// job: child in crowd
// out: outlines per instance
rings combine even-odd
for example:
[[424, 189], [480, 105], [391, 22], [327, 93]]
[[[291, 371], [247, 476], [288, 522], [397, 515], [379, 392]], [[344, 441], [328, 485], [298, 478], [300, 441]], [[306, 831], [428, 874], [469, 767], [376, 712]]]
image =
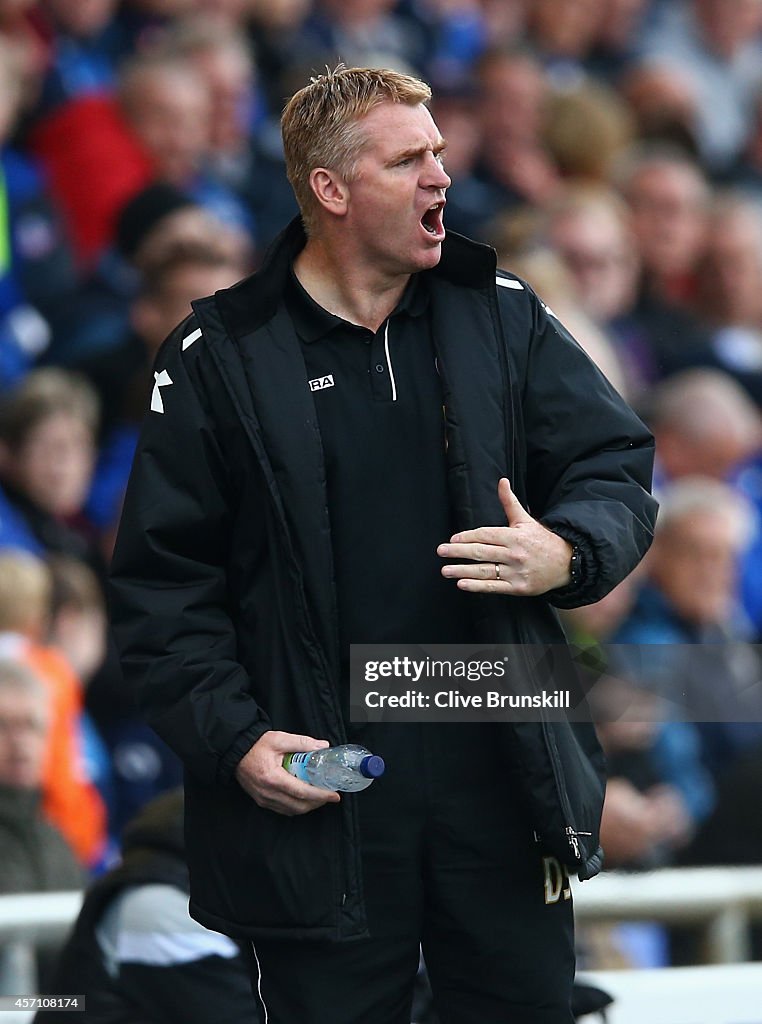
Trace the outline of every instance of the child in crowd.
[[47, 737], [41, 774], [42, 806], [47, 819], [59, 828], [84, 866], [95, 866], [104, 853], [106, 830], [105, 807], [96, 787], [87, 776], [84, 762], [81, 723], [83, 703], [81, 684], [63, 653], [46, 643], [50, 612], [51, 580], [49, 571], [41, 560], [28, 552], [7, 549], [0, 551], [0, 656], [24, 663], [36, 672], [48, 692], [51, 724]]
[[97, 397], [84, 379], [58, 368], [45, 368], [30, 373], [19, 386], [0, 403], [0, 545], [18, 547], [34, 554], [63, 553], [85, 561], [100, 572], [101, 566], [95, 545], [81, 516], [81, 510], [89, 489], [95, 457], [95, 440], [99, 414]]

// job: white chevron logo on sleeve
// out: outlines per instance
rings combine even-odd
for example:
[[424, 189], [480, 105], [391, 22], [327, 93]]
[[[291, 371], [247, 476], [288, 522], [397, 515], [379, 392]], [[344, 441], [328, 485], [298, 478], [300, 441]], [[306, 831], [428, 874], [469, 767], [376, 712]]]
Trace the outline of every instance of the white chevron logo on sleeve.
[[150, 407], [152, 411], [162, 414], [165, 412], [163, 401], [160, 388], [166, 386], [174, 384], [167, 370], [163, 370], [159, 372], [155, 371], [154, 374], [155, 383], [153, 388]]

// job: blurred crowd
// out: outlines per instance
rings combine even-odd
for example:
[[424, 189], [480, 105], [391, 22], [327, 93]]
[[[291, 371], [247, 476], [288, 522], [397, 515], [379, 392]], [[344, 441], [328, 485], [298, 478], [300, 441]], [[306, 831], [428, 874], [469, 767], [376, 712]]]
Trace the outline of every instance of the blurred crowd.
[[433, 115], [447, 141], [448, 227], [494, 245], [501, 265], [525, 277], [657, 435], [657, 492], [663, 505], [653, 549], [640, 569], [600, 604], [568, 614], [568, 631], [581, 648], [598, 651], [605, 718], [600, 730], [611, 773], [603, 827], [608, 867], [636, 870], [667, 864], [762, 863], [761, 819], [748, 813], [762, 790], [762, 706], [758, 650], [762, 621], [762, 0], [0, 0], [0, 891], [67, 889], [113, 865], [123, 827], [151, 798], [181, 783], [182, 769], [174, 756], [143, 724], [121, 680], [106, 628], [104, 581], [137, 433], [151, 399], [154, 357], [168, 331], [190, 311], [189, 301], [235, 282], [258, 266], [269, 243], [297, 211], [282, 161], [278, 119], [285, 100], [325, 65], [382, 65], [416, 73], [434, 86]]

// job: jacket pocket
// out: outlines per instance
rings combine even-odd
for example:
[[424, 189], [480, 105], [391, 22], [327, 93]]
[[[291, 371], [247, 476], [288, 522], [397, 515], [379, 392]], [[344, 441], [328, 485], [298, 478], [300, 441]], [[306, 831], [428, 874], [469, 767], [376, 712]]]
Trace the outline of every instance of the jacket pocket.
[[191, 902], [207, 916], [225, 924], [224, 930], [243, 936], [277, 934], [321, 938], [336, 938], [344, 888], [341, 861], [335, 856], [340, 842], [340, 806], [328, 805], [303, 815], [287, 816], [262, 809], [238, 787], [205, 786], [186, 780], [186, 845], [191, 887]]

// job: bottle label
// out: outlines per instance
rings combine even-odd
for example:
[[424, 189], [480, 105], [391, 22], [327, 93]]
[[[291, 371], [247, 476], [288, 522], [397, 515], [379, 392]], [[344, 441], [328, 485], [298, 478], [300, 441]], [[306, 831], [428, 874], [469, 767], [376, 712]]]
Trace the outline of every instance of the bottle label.
[[310, 752], [298, 752], [285, 755], [283, 763], [284, 767], [293, 775], [297, 778], [306, 782], [310, 781], [307, 776], [307, 766], [310, 755]]

